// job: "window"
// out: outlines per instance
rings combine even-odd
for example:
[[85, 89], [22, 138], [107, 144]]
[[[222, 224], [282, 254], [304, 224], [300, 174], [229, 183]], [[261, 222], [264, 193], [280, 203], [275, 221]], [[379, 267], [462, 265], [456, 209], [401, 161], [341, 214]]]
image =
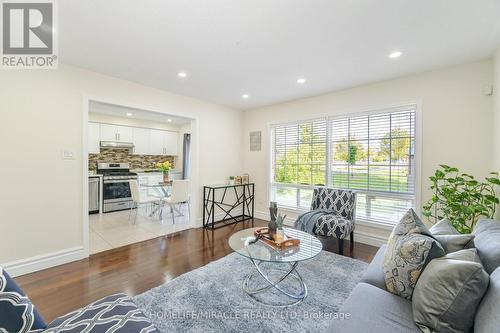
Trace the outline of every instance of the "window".
[[325, 185], [337, 188], [354, 189], [358, 194], [356, 219], [386, 223], [396, 223], [407, 209], [415, 206], [415, 114], [416, 106], [412, 105], [361, 115], [325, 118], [294, 123], [276, 125], [272, 127], [272, 165], [271, 198], [282, 206], [301, 209], [309, 209], [314, 185]]

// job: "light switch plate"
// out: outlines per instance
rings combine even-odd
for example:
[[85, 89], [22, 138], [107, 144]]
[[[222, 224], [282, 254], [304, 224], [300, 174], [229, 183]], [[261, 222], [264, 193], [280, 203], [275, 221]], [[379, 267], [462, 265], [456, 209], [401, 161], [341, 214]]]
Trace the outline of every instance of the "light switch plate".
[[74, 160], [75, 158], [75, 154], [74, 150], [70, 149], [63, 149], [62, 154], [62, 159], [65, 160]]

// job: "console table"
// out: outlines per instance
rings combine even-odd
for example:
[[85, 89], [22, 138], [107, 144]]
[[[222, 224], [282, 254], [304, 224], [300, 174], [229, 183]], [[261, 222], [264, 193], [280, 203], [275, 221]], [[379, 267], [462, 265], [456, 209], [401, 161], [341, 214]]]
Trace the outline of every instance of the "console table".
[[[204, 228], [215, 229], [248, 220], [253, 220], [254, 216], [254, 204], [255, 186], [253, 182], [248, 184], [232, 185], [220, 185], [204, 186], [203, 191], [203, 222]], [[228, 197], [234, 193], [234, 198], [228, 199]], [[218, 217], [223, 217], [216, 220], [216, 210]]]

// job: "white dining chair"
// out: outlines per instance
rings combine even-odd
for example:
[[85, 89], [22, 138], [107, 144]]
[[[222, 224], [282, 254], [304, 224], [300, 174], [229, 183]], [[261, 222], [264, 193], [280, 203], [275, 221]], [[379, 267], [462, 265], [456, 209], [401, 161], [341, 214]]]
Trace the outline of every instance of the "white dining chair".
[[170, 206], [170, 210], [172, 215], [172, 220], [175, 225], [175, 212], [177, 205], [187, 204], [188, 208], [188, 214], [190, 219], [190, 203], [189, 188], [190, 180], [173, 180], [172, 183], [171, 195], [163, 200], [165, 203]]
[[137, 216], [139, 208], [142, 204], [142, 206], [151, 204], [155, 203], [159, 205], [163, 204], [162, 203], [160, 198], [152, 196], [147, 196], [145, 197], [141, 196], [138, 183], [137, 180], [129, 180], [131, 195], [133, 201], [133, 205], [131, 207], [129, 214], [129, 219], [130, 221], [132, 210], [136, 207], [136, 211], [134, 219], [134, 225], [136, 222]]

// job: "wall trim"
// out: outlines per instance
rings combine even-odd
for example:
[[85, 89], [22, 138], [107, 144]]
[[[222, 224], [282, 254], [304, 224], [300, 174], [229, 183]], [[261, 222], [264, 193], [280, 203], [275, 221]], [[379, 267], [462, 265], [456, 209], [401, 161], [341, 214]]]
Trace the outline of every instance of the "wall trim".
[[42, 255], [35, 256], [2, 264], [2, 267], [13, 277], [22, 275], [45, 269], [83, 259], [87, 257], [86, 252], [83, 246], [75, 247]]

